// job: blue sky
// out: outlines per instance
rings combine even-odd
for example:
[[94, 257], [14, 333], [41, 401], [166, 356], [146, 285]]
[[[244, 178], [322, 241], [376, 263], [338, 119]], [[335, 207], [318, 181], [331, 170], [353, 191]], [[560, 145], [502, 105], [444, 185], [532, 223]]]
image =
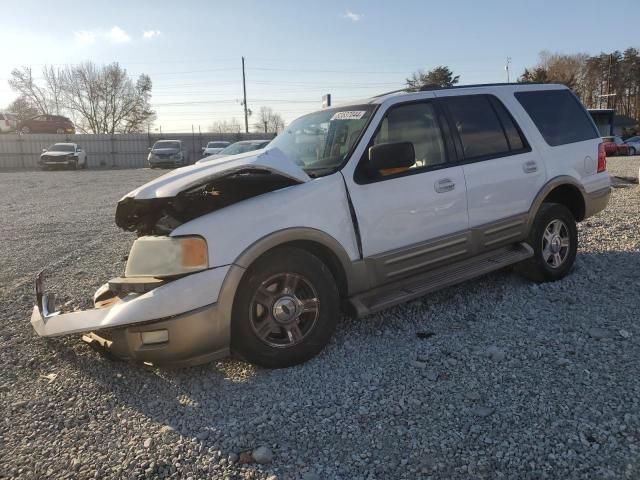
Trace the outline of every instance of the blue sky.
[[[153, 101], [163, 131], [191, 131], [191, 124], [204, 130], [215, 120], [242, 118], [241, 55], [246, 57], [248, 106], [256, 111], [264, 104], [281, 113], [287, 121], [320, 107], [322, 93], [332, 93], [335, 104], [399, 88], [412, 71], [446, 64], [461, 76], [461, 84], [506, 81], [505, 57], [512, 57], [512, 78], [534, 63], [540, 50], [594, 53], [640, 45], [640, 39], [632, 17], [626, 20], [631, 28], [607, 29], [602, 24], [610, 23], [612, 6], [604, 8], [602, 1], [459, 1], [455, 2], [405, 1], [241, 1], [123, 1], [20, 1], [4, 2], [0, 19], [0, 109], [16, 97], [6, 82], [12, 69], [27, 64], [38, 70], [45, 64], [67, 64], [90, 60], [99, 64], [118, 61], [133, 75], [148, 73], [154, 82]], [[624, 12], [637, 11], [637, 1], [617, 0], [614, 7], [624, 25]]]

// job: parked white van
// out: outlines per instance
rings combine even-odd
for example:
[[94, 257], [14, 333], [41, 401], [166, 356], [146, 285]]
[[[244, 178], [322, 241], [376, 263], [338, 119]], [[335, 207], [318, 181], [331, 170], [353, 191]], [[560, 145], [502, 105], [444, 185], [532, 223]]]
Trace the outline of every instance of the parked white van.
[[123, 276], [109, 281], [96, 292], [93, 310], [65, 313], [57, 311], [52, 296], [44, 294], [41, 276], [37, 281], [37, 302], [30, 322], [41, 337], [85, 332], [121, 357], [154, 363], [197, 364], [233, 354], [267, 367], [284, 367], [303, 362], [320, 352], [332, 336], [343, 305], [359, 317], [509, 265], [536, 281], [556, 281], [568, 274], [575, 260], [578, 239], [575, 225], [605, 208], [611, 190], [603, 146], [591, 117], [568, 88], [558, 85], [511, 84], [431, 89], [414, 93], [394, 93], [305, 115], [291, 123], [266, 149], [175, 170], [130, 192], [117, 204], [116, 225], [140, 235], [132, 246]]

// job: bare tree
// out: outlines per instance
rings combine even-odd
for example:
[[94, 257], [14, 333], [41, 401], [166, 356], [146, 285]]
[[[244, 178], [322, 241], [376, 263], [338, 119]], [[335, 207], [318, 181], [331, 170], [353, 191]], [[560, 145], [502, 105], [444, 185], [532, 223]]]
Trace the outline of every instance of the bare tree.
[[262, 106], [259, 110], [256, 123], [254, 124], [254, 128], [257, 132], [272, 133], [279, 133], [284, 127], [284, 121], [281, 115], [273, 111], [271, 107]]
[[214, 121], [210, 127], [209, 127], [212, 132], [221, 133], [240, 133], [244, 127], [235, 117], [230, 120]]
[[11, 77], [8, 82], [11, 88], [18, 92], [20, 96], [25, 99], [38, 110], [38, 113], [45, 114], [49, 114], [49, 104], [47, 91], [36, 84], [33, 76], [31, 67], [26, 67], [26, 66], [19, 69], [14, 69], [11, 73]]
[[118, 63], [114, 63], [99, 67], [89, 61], [78, 65], [56, 69], [46, 65], [43, 70], [44, 86], [36, 85], [29, 67], [14, 70], [9, 82], [12, 87], [36, 106], [41, 113], [64, 113], [69, 115], [75, 120], [77, 130], [90, 133], [126, 133], [143, 132], [156, 116], [150, 105], [152, 84], [148, 75], [141, 75], [135, 83]]
[[63, 86], [61, 83], [62, 78], [60, 70], [56, 69], [52, 66], [45, 66], [43, 69], [43, 76], [45, 84], [44, 90], [46, 93], [46, 99], [48, 106], [48, 113], [50, 113], [58, 115], [62, 113], [63, 107], [63, 103], [62, 99], [63, 95]]
[[15, 114], [19, 123], [38, 115], [40, 113], [37, 107], [36, 107], [26, 98], [21, 96], [17, 98], [7, 106], [5, 111]]

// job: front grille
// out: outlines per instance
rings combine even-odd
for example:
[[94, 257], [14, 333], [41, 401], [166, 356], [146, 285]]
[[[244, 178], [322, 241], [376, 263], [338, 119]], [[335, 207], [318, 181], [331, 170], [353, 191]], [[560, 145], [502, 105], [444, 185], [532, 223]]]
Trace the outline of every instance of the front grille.
[[46, 155], [42, 157], [43, 161], [52, 162], [58, 162], [62, 163], [66, 162], [66, 157], [54, 156], [46, 156]]

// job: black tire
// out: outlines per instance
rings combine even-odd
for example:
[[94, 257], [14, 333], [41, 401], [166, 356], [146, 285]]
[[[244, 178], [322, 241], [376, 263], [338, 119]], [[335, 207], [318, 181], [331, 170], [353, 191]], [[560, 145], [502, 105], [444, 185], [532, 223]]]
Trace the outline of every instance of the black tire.
[[634, 147], [629, 147], [628, 151], [628, 155], [631, 156], [632, 156], [636, 155], [636, 151]]
[[88, 167], [88, 157], [87, 158], [86, 156], [83, 164], [82, 169], [87, 169]]
[[[339, 295], [334, 277], [328, 268], [320, 259], [304, 250], [296, 248], [278, 248], [258, 259], [246, 272], [240, 284], [234, 300], [232, 315], [231, 336], [231, 349], [234, 354], [252, 363], [269, 368], [283, 368], [303, 363], [318, 354], [328, 343], [336, 327], [339, 316]], [[296, 344], [288, 329], [276, 319], [276, 309], [278, 302], [282, 302], [287, 295], [281, 292], [276, 279], [281, 277], [296, 277], [294, 292], [313, 291], [315, 311], [293, 315], [296, 319], [297, 331], [300, 336]], [[272, 281], [276, 284], [275, 292], [271, 294], [272, 302], [269, 308], [261, 307], [267, 304], [257, 300], [259, 293], [265, 291], [265, 285]], [[256, 323], [265, 321], [267, 317], [274, 327], [265, 339], [261, 338], [257, 332]], [[280, 342], [292, 344], [275, 346], [266, 342]], [[279, 310], [288, 314], [290, 309]], [[298, 301], [298, 296], [292, 292], [293, 297]]]
[[77, 159], [71, 163], [70, 168], [72, 170], [77, 170], [78, 166], [78, 162]]
[[[578, 241], [577, 229], [575, 219], [569, 209], [563, 205], [555, 203], [543, 203], [537, 213], [530, 231], [527, 243], [534, 249], [534, 255], [530, 258], [516, 266], [516, 271], [529, 279], [539, 282], [555, 281], [561, 279], [570, 272], [576, 257]], [[545, 233], [552, 235], [546, 229], [553, 229], [554, 226], [560, 226], [560, 234], [552, 236], [553, 242], [546, 241]], [[560, 246], [565, 233], [569, 244], [565, 247]], [[563, 259], [557, 265], [553, 265], [559, 258]], [[557, 247], [559, 251], [548, 256]], [[545, 244], [550, 247], [545, 250]], [[553, 237], [559, 237], [558, 241]]]

